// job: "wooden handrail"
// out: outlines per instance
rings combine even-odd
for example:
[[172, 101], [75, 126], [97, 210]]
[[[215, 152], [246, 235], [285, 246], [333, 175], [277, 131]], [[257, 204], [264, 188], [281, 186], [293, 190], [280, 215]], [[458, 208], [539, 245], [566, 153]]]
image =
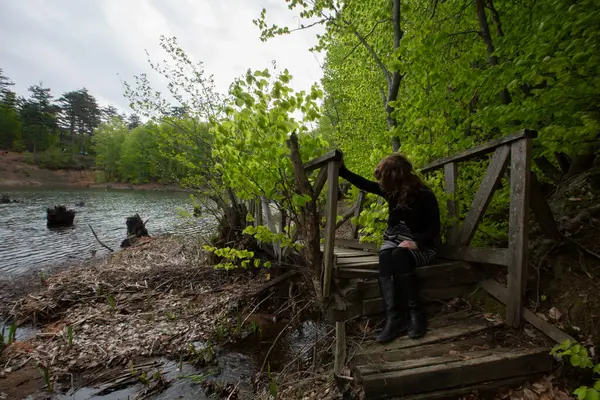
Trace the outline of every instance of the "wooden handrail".
[[420, 169], [423, 174], [441, 168], [446, 164], [454, 162], [459, 162], [478, 157], [491, 152], [502, 145], [516, 141], [523, 138], [533, 138], [537, 137], [537, 132], [532, 130], [524, 129], [510, 135], [497, 139], [461, 152], [451, 157], [440, 159], [429, 164]]
[[330, 152], [318, 157], [311, 160], [304, 164], [305, 171], [308, 172], [322, 167], [331, 161], [341, 161], [343, 156], [342, 152], [338, 150], [334, 150]]

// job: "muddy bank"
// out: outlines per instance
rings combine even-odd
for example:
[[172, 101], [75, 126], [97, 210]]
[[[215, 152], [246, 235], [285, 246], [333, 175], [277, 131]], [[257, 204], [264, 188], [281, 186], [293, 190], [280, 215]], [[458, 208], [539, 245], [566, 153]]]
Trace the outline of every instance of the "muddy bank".
[[[330, 345], [325, 339], [332, 328], [312, 320], [312, 301], [300, 293], [297, 281], [285, 280], [280, 284], [269, 287], [269, 282], [281, 272], [275, 270], [237, 271], [216, 271], [205, 263], [205, 255], [198, 240], [165, 237], [142, 240], [135, 246], [93, 263], [58, 269], [52, 274], [3, 284], [9, 295], [4, 296], [1, 319], [23, 327], [17, 330], [16, 341], [5, 346], [0, 355], [0, 398], [43, 398], [50, 392], [63, 398], [92, 398], [114, 393], [115, 398], [173, 398], [183, 394], [185, 398], [201, 398], [216, 393], [218, 398], [258, 398], [267, 386], [263, 380], [269, 369], [273, 372], [312, 364], [316, 342]], [[326, 375], [324, 369], [314, 369], [314, 376]], [[19, 288], [11, 293], [9, 286]]]
[[97, 183], [98, 177], [97, 171], [91, 169], [75, 170], [54, 170], [44, 169], [37, 166], [29, 164], [25, 162], [25, 156], [21, 153], [16, 153], [10, 152], [0, 158], [0, 188], [44, 187], [67, 188], [100, 188], [130, 190], [153, 190], [176, 191], [186, 191], [177, 185], [164, 185], [156, 183], [151, 183], [136, 185], [125, 183]]

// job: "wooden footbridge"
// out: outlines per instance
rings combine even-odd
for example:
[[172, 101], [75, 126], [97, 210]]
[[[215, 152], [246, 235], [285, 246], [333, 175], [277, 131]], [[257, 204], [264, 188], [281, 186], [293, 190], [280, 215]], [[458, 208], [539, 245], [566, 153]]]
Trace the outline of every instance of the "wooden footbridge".
[[[570, 337], [541, 319], [525, 307], [529, 210], [530, 206], [540, 226], [551, 236], [558, 235], [552, 215], [530, 166], [532, 141], [536, 132], [524, 130], [435, 162], [421, 169], [424, 174], [440, 169], [444, 171], [445, 192], [449, 194], [447, 208], [451, 217], [458, 217], [457, 190], [457, 167], [460, 162], [491, 156], [489, 166], [465, 218], [446, 232], [446, 242], [439, 247], [438, 260], [432, 265], [416, 269], [422, 285], [422, 297], [426, 300], [446, 300], [470, 293], [477, 287], [486, 291], [506, 306], [506, 316], [495, 316], [463, 311], [430, 319], [427, 336], [416, 340], [402, 337], [386, 345], [375, 344], [368, 336], [359, 342], [346, 340], [346, 324], [348, 320], [378, 315], [384, 310], [377, 282], [378, 251], [372, 244], [358, 243], [355, 226], [352, 240], [335, 240], [338, 193], [338, 175], [342, 154], [335, 151], [305, 164], [305, 171], [320, 170], [314, 185], [317, 193], [327, 184], [326, 227], [323, 247], [322, 290], [324, 298], [329, 300], [329, 314], [336, 326], [334, 373], [343, 378], [356, 380], [362, 383], [368, 399], [401, 397], [418, 399], [455, 398], [473, 391], [517, 384], [551, 371], [554, 365], [549, 350], [553, 343]], [[469, 245], [491, 199], [508, 167], [510, 174], [509, 244], [507, 248], [482, 248]], [[499, 266], [504, 273], [504, 284], [485, 273], [485, 265]], [[361, 195], [356, 205], [344, 219], [359, 213], [365, 195]], [[538, 329], [522, 329], [525, 322]], [[524, 332], [529, 333], [526, 340], [518, 339]]]

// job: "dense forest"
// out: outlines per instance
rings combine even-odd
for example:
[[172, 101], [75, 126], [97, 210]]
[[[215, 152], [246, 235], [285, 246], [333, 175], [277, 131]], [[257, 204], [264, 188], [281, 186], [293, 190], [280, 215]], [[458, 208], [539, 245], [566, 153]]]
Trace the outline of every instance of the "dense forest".
[[93, 138], [95, 130], [103, 123], [108, 123], [114, 118], [124, 121], [131, 130], [141, 124], [140, 118], [134, 114], [128, 115], [120, 114], [115, 106], [100, 106], [95, 97], [84, 88], [66, 92], [57, 98], [52, 95], [50, 88], [44, 87], [42, 82], [28, 87], [29, 97], [18, 96], [11, 88], [15, 84], [0, 70], [0, 149], [31, 153], [27, 160], [46, 168], [84, 168], [93, 166], [93, 158], [80, 156], [94, 155], [95, 151]]

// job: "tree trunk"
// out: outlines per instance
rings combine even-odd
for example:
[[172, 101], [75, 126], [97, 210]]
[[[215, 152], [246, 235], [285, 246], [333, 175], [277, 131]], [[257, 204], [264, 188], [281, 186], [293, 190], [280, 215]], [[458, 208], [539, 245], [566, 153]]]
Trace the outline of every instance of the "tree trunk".
[[[399, 71], [393, 71], [388, 81], [388, 90], [386, 106], [388, 128], [390, 131], [396, 128], [397, 124], [396, 118], [391, 115], [395, 108], [390, 105], [390, 102], [396, 102], [400, 85], [403, 77]], [[394, 52], [400, 47], [400, 42], [404, 33], [401, 28], [401, 9], [400, 0], [393, 0], [393, 11], [392, 20], [394, 35]], [[401, 145], [400, 138], [395, 134], [391, 138], [392, 146], [392, 150], [395, 152], [399, 150]]]
[[[485, 10], [485, 5], [484, 0], [475, 0], [477, 15], [480, 27], [480, 36], [486, 45], [487, 49], [488, 64], [492, 67], [498, 65], [498, 57], [494, 54], [495, 50]], [[499, 16], [496, 9], [494, 8], [491, 0], [488, 0], [493, 10], [493, 18], [496, 25], [499, 36], [503, 36]], [[505, 87], [500, 93], [501, 102], [505, 105], [510, 104], [512, 100], [510, 94]]]
[[558, 184], [562, 179], [564, 174], [555, 166], [544, 156], [533, 159], [536, 164], [544, 174], [547, 177], [555, 184]]
[[570, 167], [571, 163], [567, 155], [561, 152], [555, 152], [555, 156], [559, 165], [560, 168], [565, 174], [569, 172]]
[[[313, 189], [306, 175], [300, 154], [296, 132], [291, 134], [287, 143], [289, 148], [294, 170], [294, 181], [296, 193], [309, 196], [312, 199], [306, 203], [302, 208], [299, 216], [300, 228], [305, 240], [305, 246], [303, 252], [304, 257], [312, 273], [312, 279], [316, 289], [321, 287], [321, 273], [322, 255], [320, 249], [320, 220], [315, 197]], [[322, 294], [318, 289], [317, 294], [320, 298]]]
[[596, 158], [596, 154], [595, 150], [588, 153], [578, 155], [574, 157], [567, 173], [564, 178], [569, 178], [584, 172], [592, 167]]

